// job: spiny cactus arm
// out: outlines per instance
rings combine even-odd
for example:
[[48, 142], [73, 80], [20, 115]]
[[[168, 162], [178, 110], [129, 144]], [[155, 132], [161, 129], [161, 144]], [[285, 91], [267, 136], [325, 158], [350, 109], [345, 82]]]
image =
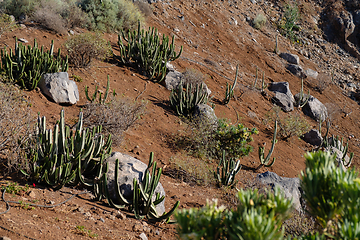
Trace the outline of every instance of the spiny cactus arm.
[[137, 219], [142, 219], [145, 217], [141, 215], [140, 210], [140, 190], [138, 185], [137, 180], [135, 177], [133, 180], [133, 205], [132, 205], [134, 212], [136, 220]]
[[109, 91], [110, 83], [109, 75], [107, 75], [107, 80], [108, 78], [107, 83], [106, 89], [104, 97], [102, 104], [105, 104], [105, 102], [108, 96]]
[[273, 153], [274, 148], [277, 141], [276, 139], [277, 127], [277, 119], [275, 122], [275, 128], [272, 143], [272, 145], [267, 156], [265, 158], [264, 151], [264, 147], [259, 147], [259, 154], [260, 164], [258, 168], [256, 169], [260, 169], [263, 166], [267, 167], [271, 167], [274, 163], [275, 162], [275, 158], [273, 158], [272, 162], [270, 162], [270, 158], [272, 153]]

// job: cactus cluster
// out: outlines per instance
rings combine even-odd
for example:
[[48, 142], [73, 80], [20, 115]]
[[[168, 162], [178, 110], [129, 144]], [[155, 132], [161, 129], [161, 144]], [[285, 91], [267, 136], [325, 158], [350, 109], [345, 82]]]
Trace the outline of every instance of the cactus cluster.
[[[165, 78], [166, 72], [166, 63], [177, 59], [181, 54], [183, 49], [182, 45], [178, 55], [175, 51], [174, 38], [173, 36], [170, 45], [169, 42], [169, 37], [164, 35], [162, 36], [162, 40], [160, 40], [157, 29], [153, 27], [146, 31], [140, 27], [140, 21], [138, 24], [138, 30], [128, 31], [127, 36], [122, 30], [118, 37], [118, 43], [120, 51], [119, 59], [124, 64], [134, 63], [152, 80], [156, 82], [161, 82]], [[124, 40], [128, 43], [124, 44], [123, 40]]]
[[197, 104], [206, 104], [208, 100], [208, 93], [203, 90], [203, 84], [198, 84], [194, 85], [190, 83], [183, 84], [181, 81], [177, 88], [172, 90], [170, 97], [170, 102], [171, 106], [176, 112], [180, 116], [190, 117], [193, 112]]
[[237, 65], [236, 70], [235, 79], [233, 84], [230, 89], [230, 86], [227, 82], [226, 86], [226, 90], [225, 97], [223, 101], [223, 102], [226, 106], [230, 101], [230, 100], [234, 95], [234, 91], [237, 81], [238, 71], [239, 65]]
[[36, 131], [36, 149], [30, 153], [29, 166], [28, 170], [22, 170], [21, 172], [34, 181], [40, 183], [45, 183], [56, 189], [60, 188], [66, 184], [76, 185], [80, 182], [87, 186], [93, 186], [95, 177], [101, 177], [103, 161], [111, 152], [111, 136], [105, 141], [104, 137], [101, 133], [101, 126], [95, 127], [91, 130], [87, 128], [83, 130], [82, 115], [80, 111], [79, 120], [73, 133], [69, 126], [65, 126], [64, 110], [62, 110], [60, 115], [60, 121], [55, 125], [53, 130], [46, 128], [46, 118], [39, 116]]
[[[233, 158], [229, 160], [226, 159], [226, 153], [224, 149], [223, 154], [223, 156], [218, 165], [217, 170], [214, 174], [220, 186], [228, 186], [231, 188], [236, 188], [237, 180], [235, 183], [235, 175], [240, 171], [241, 167], [239, 159], [236, 163]], [[220, 171], [220, 167], [221, 169], [221, 174]]]
[[68, 57], [64, 60], [61, 59], [61, 49], [58, 50], [57, 58], [55, 58], [53, 54], [54, 46], [54, 41], [52, 41], [50, 50], [44, 52], [44, 47], [39, 48], [35, 38], [34, 40], [34, 45], [32, 48], [30, 45], [26, 46], [22, 45], [22, 43], [18, 43], [17, 38], [15, 41], [15, 48], [14, 52], [11, 48], [9, 53], [5, 46], [4, 50], [1, 50], [1, 70], [5, 72], [5, 73], [11, 81], [15, 82], [23, 88], [28, 90], [32, 90], [36, 88], [41, 78], [42, 74], [47, 73], [53, 73], [61, 71], [66, 72], [68, 69]]
[[[120, 160], [116, 159], [115, 166], [115, 176], [116, 201], [113, 201], [110, 196], [107, 185], [107, 175], [106, 171], [101, 177], [101, 181], [97, 184], [95, 194], [98, 198], [98, 200], [101, 200], [102, 196], [105, 196], [110, 206], [118, 209], [127, 207], [129, 209], [134, 212], [136, 218], [139, 219], [146, 217], [150, 220], [159, 221], [165, 220], [169, 220], [169, 218], [174, 212], [181, 202], [177, 201], [171, 210], [163, 215], [159, 216], [156, 210], [156, 205], [160, 204], [165, 198], [165, 196], [161, 197], [159, 193], [153, 198], [155, 190], [159, 182], [162, 172], [162, 168], [156, 168], [157, 163], [153, 159], [155, 153], [151, 152], [150, 155], [148, 167], [146, 169], [144, 174], [144, 178], [139, 182], [135, 177], [133, 180], [133, 199], [131, 200], [126, 199], [121, 193], [119, 184], [117, 180], [119, 175], [119, 161]], [[151, 176], [150, 174], [150, 170], [152, 167]]]
[[303, 91], [303, 79], [301, 79], [301, 88], [299, 94], [299, 99], [297, 103], [297, 105], [299, 108], [303, 108], [307, 103], [310, 97], [310, 90], [308, 90], [308, 93], [306, 97], [305, 96], [304, 92]]
[[260, 164], [257, 168], [257, 170], [263, 167], [263, 166], [267, 167], [271, 167], [274, 163], [275, 161], [275, 157], [270, 163], [270, 158], [272, 153], [273, 153], [274, 148], [277, 141], [276, 139], [277, 127], [277, 119], [275, 122], [274, 132], [273, 136], [272, 145], [267, 156], [265, 158], [264, 150], [265, 152], [265, 148], [263, 147], [259, 147], [259, 156]]

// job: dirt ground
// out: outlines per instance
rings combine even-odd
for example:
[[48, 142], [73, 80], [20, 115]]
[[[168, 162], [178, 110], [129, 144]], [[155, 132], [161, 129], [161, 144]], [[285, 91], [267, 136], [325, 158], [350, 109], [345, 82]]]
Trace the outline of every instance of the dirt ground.
[[[254, 4], [249, 1], [187, 1], [176, 0], [153, 3], [153, 15], [147, 19], [147, 26], [157, 27], [160, 33], [175, 37], [177, 52], [181, 44], [185, 49], [180, 58], [172, 63], [178, 71], [195, 68], [207, 77], [205, 83], [211, 89], [217, 117], [230, 119], [232, 123], [242, 122], [248, 128], [256, 127], [259, 131], [251, 144], [254, 148], [250, 155], [241, 159], [242, 168], [237, 176], [238, 188], [248, 185], [259, 172], [272, 171], [283, 177], [298, 177], [301, 171], [305, 169], [304, 152], [312, 150], [312, 146], [295, 136], [284, 140], [279, 140], [272, 155], [277, 160], [272, 167], [254, 171], [259, 164], [257, 148], [265, 143], [267, 152], [272, 138], [272, 124], [263, 124], [267, 114], [273, 107], [269, 97], [264, 97], [259, 91], [250, 87], [254, 84], [256, 68], [259, 68], [259, 77], [265, 71], [265, 83], [288, 81], [293, 94], [299, 93], [301, 80], [285, 69], [286, 62], [274, 53], [275, 40], [278, 35], [280, 52], [288, 52], [299, 55], [302, 67], [318, 71], [325, 81], [329, 81], [333, 66], [338, 66], [334, 76], [338, 78], [349, 74], [356, 82], [360, 79], [354, 66], [360, 63], [348, 55], [342, 56], [338, 54], [340, 47], [334, 43], [327, 42], [321, 47], [313, 41], [306, 45], [291, 44], [289, 40], [278, 34], [271, 19], [279, 17], [281, 1], [276, 4], [265, 2]], [[144, 232], [149, 239], [176, 239], [176, 225], [136, 220], [133, 215], [125, 210], [118, 211], [107, 206], [106, 202], [94, 202], [90, 193], [82, 194], [55, 208], [29, 207], [24, 202], [32, 202], [36, 204], [56, 204], [66, 200], [73, 194], [82, 192], [82, 189], [63, 188], [57, 191], [27, 183], [31, 186], [28, 191], [20, 196], [5, 194], [6, 200], [23, 201], [22, 205], [10, 203], [11, 209], [6, 213], [0, 215], [0, 236], [5, 236], [11, 239], [140, 239], [140, 234]], [[119, 146], [113, 146], [113, 151], [119, 151], [133, 156], [147, 164], [150, 152], [155, 152], [155, 159], [163, 167], [169, 167], [171, 158], [185, 154], [173, 146], [172, 139], [187, 127], [170, 108], [169, 100], [170, 92], [162, 85], [149, 81], [139, 73], [116, 62], [104, 62], [96, 61], [89, 68], [81, 69], [69, 68], [69, 75], [78, 75], [84, 80], [77, 83], [80, 95], [80, 101], [75, 106], [62, 106], [50, 101], [37, 90], [24, 93], [32, 104], [32, 112], [46, 116], [50, 124], [54, 124], [59, 117], [60, 110], [64, 107], [66, 121], [71, 121], [77, 118], [80, 109], [86, 102], [84, 90], [86, 84], [93, 91], [96, 85], [105, 90], [108, 74], [110, 78], [110, 88], [115, 90], [118, 96], [147, 101], [146, 111], [137, 124], [126, 132], [123, 143]], [[313, 88], [319, 83], [310, 79], [305, 79], [305, 92], [309, 91], [324, 104], [333, 104], [335, 109], [330, 133], [349, 139], [349, 150], [354, 153], [353, 166], [359, 168], [359, 159], [360, 153], [359, 104], [349, 97], [349, 90], [341, 86], [329, 83], [327, 88], [321, 93]], [[222, 204], [230, 205], [232, 191], [209, 186], [201, 186], [186, 183], [162, 174], [161, 182], [166, 192], [165, 209], [169, 209], [178, 199], [181, 203], [179, 208], [202, 207], [208, 199], [218, 198]], [[36, 37], [39, 44], [49, 47], [52, 39], [56, 50], [68, 38], [30, 24], [25, 27], [2, 35], [0, 39], [0, 46], [14, 47], [14, 38], [25, 38], [31, 44]], [[239, 82], [235, 90], [235, 98], [227, 105], [218, 104], [224, 97], [226, 83], [230, 83], [234, 78], [237, 63], [239, 66]], [[315, 28], [310, 19], [319, 15], [321, 8], [310, 1], [303, 1], [304, 27]], [[251, 27], [251, 20], [259, 13], [264, 13], [270, 19], [261, 31]], [[0, 176], [1, 186], [15, 181], [22, 187], [25, 183], [17, 174]], [[117, 34], [105, 34], [106, 39], [110, 41], [116, 54], [118, 54]], [[317, 129], [319, 124], [303, 114], [301, 110], [295, 108], [294, 112], [307, 120], [311, 127]], [[322, 38], [320, 29], [311, 33], [318, 38]], [[311, 58], [306, 57], [301, 52], [309, 52], [313, 53]], [[6, 211], [6, 204], [0, 203], [0, 211]], [[312, 9], [311, 15], [305, 9]], [[83, 32], [80, 28], [74, 32]]]

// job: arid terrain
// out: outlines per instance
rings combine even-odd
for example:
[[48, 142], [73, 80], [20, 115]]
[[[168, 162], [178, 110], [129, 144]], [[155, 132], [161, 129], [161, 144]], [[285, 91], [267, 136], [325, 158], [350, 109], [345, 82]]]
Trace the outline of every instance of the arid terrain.
[[[331, 133], [349, 140], [349, 151], [354, 153], [353, 166], [358, 169], [360, 152], [359, 105], [352, 97], [352, 90], [346, 84], [350, 81], [357, 85], [360, 78], [360, 63], [335, 42], [327, 41], [321, 28], [321, 18], [322, 6], [315, 1], [298, 0], [301, 17], [301, 28], [306, 40], [293, 43], [276, 31], [276, 23], [282, 14], [285, 1], [217, 1], [174, 0], [151, 3], [153, 14], [147, 18], [147, 27], [156, 27], [160, 33], [175, 37], [176, 52], [183, 46], [184, 50], [180, 58], [172, 62], [176, 70], [182, 72], [188, 69], [195, 69], [207, 77], [205, 82], [212, 93], [210, 103], [214, 104], [217, 117], [230, 119], [233, 124], [241, 123], [249, 128], [256, 127], [260, 133], [253, 136], [253, 152], [240, 160], [243, 166], [237, 177], [239, 188], [251, 185], [258, 173], [272, 171], [283, 177], [298, 177], [305, 166], [303, 154], [315, 148], [296, 136], [278, 140], [272, 155], [277, 160], [272, 167], [253, 170], [259, 165], [258, 148], [266, 143], [265, 152], [270, 148], [274, 123], [265, 121], [273, 108], [270, 91], [265, 96], [253, 86], [257, 67], [260, 79], [264, 71], [265, 83], [287, 81], [294, 96], [300, 90], [301, 80], [286, 69], [286, 61], [274, 53], [275, 40], [278, 35], [279, 52], [287, 52], [299, 55], [302, 68], [316, 70], [319, 74], [317, 79], [308, 78], [304, 79], [304, 89], [327, 106], [332, 119]], [[23, 201], [22, 205], [10, 203], [11, 209], [6, 213], [0, 215], [0, 235], [13, 239], [140, 239], [140, 234], [144, 232], [149, 239], [176, 239], [176, 225], [136, 220], [133, 214], [125, 210], [118, 211], [109, 207], [105, 201], [97, 202], [92, 200], [93, 195], [89, 193], [82, 194], [57, 207], [49, 208], [26, 206], [25, 201], [37, 204], [56, 204], [65, 200], [75, 193], [82, 193], [82, 189], [63, 188], [57, 191], [25, 181], [16, 173], [9, 174], [5, 171], [0, 180], [2, 186], [14, 182], [22, 187], [27, 183], [30, 187], [22, 196], [5, 194], [6, 200]], [[120, 151], [147, 163], [150, 152], [155, 152], [155, 159], [161, 167], [170, 168], [173, 160], [190, 157], [173, 142], [175, 138], [186, 131], [186, 125], [171, 108], [169, 101], [170, 91], [160, 84], [150, 81], [135, 70], [121, 65], [116, 59], [105, 62], [95, 60], [89, 68], [81, 69], [69, 68], [69, 76], [78, 74], [84, 81], [77, 82], [81, 100], [74, 106], [62, 106], [50, 101], [38, 90], [22, 92], [30, 103], [35, 117], [37, 112], [47, 117], [49, 124], [53, 124], [58, 120], [61, 109], [65, 110], [66, 123], [77, 119], [80, 110], [87, 101], [84, 92], [85, 86], [90, 86], [91, 93], [97, 84], [102, 91], [106, 88], [107, 74], [110, 78], [110, 88], [120, 96], [147, 102], [146, 113], [126, 132], [121, 146], [113, 145], [113, 151]], [[165, 206], [168, 210], [179, 199], [181, 208], [201, 207], [210, 199], [217, 198], [223, 205], [232, 206], [234, 190], [222, 189], [210, 184], [206, 185], [191, 184], [163, 174], [160, 181], [166, 192]], [[55, 49], [60, 48], [68, 36], [56, 34], [31, 23], [0, 36], [0, 47], [14, 47], [15, 38], [25, 38], [31, 45], [35, 38], [40, 45], [50, 46], [51, 40], [55, 40]], [[232, 84], [239, 63], [239, 76], [234, 97], [228, 105], [221, 104], [225, 94], [226, 83]], [[252, 20], [261, 12], [269, 21], [259, 30], [252, 27]], [[119, 55], [116, 34], [104, 34], [105, 38], [110, 41], [115, 54]], [[312, 128], [318, 129], [318, 123], [296, 108], [293, 113], [305, 118]], [[216, 169], [216, 162], [206, 163], [212, 171]], [[6, 211], [6, 203], [0, 203], [0, 211]], [[196, 159], [199, 166], [205, 164], [205, 159]], [[322, 92], [316, 90], [323, 84], [327, 85]], [[74, 29], [75, 34], [86, 30]], [[333, 83], [330, 76], [335, 69]]]

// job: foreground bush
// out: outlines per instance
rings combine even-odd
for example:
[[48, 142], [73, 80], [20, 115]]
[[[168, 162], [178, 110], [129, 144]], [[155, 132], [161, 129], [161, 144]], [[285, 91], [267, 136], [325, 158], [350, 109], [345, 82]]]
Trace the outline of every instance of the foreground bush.
[[64, 44], [67, 50], [69, 58], [69, 62], [76, 67], [86, 67], [90, 65], [93, 59], [103, 60], [111, 56], [112, 56], [112, 51], [111, 46], [106, 40], [102, 38], [100, 34], [85, 33], [77, 35], [71, 36]]
[[22, 153], [23, 143], [26, 142], [33, 129], [33, 119], [30, 109], [24, 100], [20, 91], [14, 86], [5, 84], [2, 82], [4, 77], [0, 75], [0, 158], [5, 157], [6, 155], [7, 162], [3, 164], [10, 170], [18, 169], [22, 161]]
[[282, 239], [283, 233], [282, 222], [288, 217], [291, 210], [292, 202], [284, 197], [276, 187], [274, 192], [269, 192], [262, 194], [257, 191], [247, 190], [241, 190], [238, 194], [239, 204], [237, 208], [232, 210], [225, 209], [223, 206], [217, 207], [217, 202], [209, 203], [201, 209], [186, 209], [180, 210], [174, 215], [178, 223], [177, 229], [180, 239], [239, 239], [243, 240]]

